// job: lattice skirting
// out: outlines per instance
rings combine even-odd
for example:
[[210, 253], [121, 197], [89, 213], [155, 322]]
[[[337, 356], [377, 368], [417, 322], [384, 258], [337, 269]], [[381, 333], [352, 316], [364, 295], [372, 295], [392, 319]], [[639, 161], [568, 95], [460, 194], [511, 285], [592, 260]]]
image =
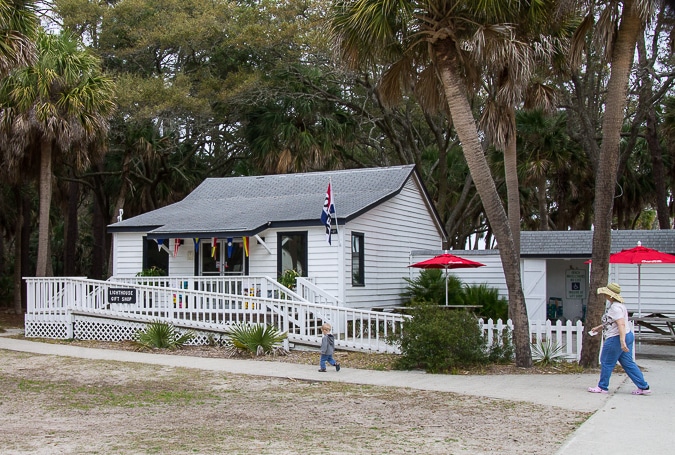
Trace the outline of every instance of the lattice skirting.
[[68, 339], [68, 324], [64, 322], [55, 322], [35, 321], [25, 320], [25, 337], [60, 339]]
[[[73, 327], [73, 338], [81, 340], [116, 341], [132, 340], [137, 332], [145, 328], [146, 323], [81, 316], [76, 316]], [[68, 339], [68, 323], [63, 323], [36, 321], [25, 321], [25, 337]], [[223, 334], [198, 331], [193, 330], [194, 336], [187, 344], [192, 345], [223, 345], [227, 337]], [[176, 328], [177, 332], [184, 333], [188, 329]]]

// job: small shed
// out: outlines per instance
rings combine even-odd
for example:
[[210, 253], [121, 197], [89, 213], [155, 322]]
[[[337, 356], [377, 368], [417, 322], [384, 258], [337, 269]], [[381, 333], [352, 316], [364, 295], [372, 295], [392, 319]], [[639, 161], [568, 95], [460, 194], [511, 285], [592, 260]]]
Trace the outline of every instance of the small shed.
[[[412, 250], [441, 248], [447, 237], [435, 208], [413, 165], [390, 167], [276, 175], [218, 178], [208, 178], [180, 202], [109, 225], [108, 230], [113, 236], [113, 276], [130, 277], [154, 266], [164, 270], [171, 276], [227, 275], [261, 275], [276, 278], [291, 268], [346, 306], [360, 308], [400, 304]], [[335, 214], [329, 243], [321, 216], [329, 183], [332, 189]]]
[[[586, 263], [592, 256], [592, 231], [522, 231], [521, 236], [521, 272], [529, 320], [534, 321], [552, 320], [573, 321], [584, 320], [587, 300], [591, 264]], [[668, 285], [675, 277], [675, 264], [642, 264], [641, 269], [641, 312], [674, 312], [675, 308], [671, 290]], [[454, 269], [449, 272], [467, 283], [485, 283], [498, 289], [501, 295], [508, 296], [499, 250], [452, 250], [454, 254], [483, 263], [487, 266], [476, 269]], [[611, 253], [635, 247], [639, 242], [644, 246], [675, 255], [675, 230], [618, 230], [611, 233]], [[610, 264], [610, 275], [607, 280], [620, 283], [629, 313], [638, 311], [638, 281], [637, 266], [629, 264]], [[438, 254], [439, 250], [429, 251], [415, 251], [412, 258], [413, 262]]]

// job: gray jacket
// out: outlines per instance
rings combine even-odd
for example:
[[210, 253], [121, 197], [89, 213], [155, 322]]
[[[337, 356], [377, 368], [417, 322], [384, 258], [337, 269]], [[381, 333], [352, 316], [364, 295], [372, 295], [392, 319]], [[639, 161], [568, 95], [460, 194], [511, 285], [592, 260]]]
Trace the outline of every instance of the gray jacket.
[[321, 350], [321, 354], [326, 355], [333, 355], [334, 351], [334, 338], [333, 334], [325, 334], [322, 339]]

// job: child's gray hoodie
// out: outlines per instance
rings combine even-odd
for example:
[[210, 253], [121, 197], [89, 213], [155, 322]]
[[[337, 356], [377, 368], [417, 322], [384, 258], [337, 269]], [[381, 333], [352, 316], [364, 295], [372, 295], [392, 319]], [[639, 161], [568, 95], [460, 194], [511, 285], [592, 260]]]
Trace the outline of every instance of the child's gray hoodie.
[[333, 334], [325, 334], [322, 339], [321, 350], [321, 354], [326, 355], [333, 355], [334, 351], [334, 338]]

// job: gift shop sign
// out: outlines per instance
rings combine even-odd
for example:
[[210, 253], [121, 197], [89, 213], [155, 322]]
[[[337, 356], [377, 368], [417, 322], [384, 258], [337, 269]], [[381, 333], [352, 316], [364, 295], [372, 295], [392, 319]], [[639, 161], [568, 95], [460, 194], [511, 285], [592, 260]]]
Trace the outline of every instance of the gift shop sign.
[[108, 288], [108, 303], [117, 303], [136, 304], [136, 289], [132, 288]]

